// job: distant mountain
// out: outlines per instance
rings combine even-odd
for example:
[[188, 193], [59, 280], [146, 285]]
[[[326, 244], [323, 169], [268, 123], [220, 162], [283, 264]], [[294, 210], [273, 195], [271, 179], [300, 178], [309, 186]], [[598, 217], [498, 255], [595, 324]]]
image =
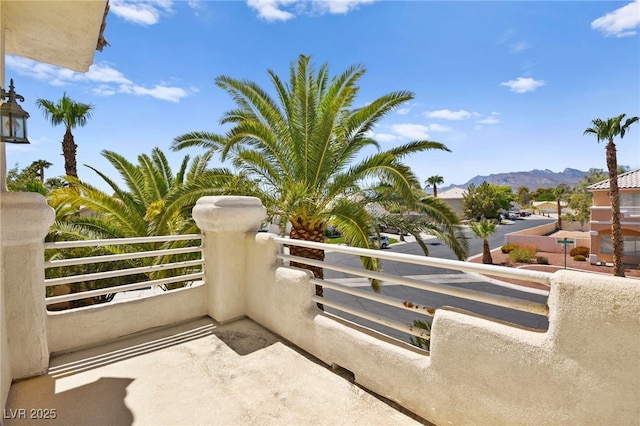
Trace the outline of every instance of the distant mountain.
[[470, 184], [477, 186], [481, 184], [485, 181], [491, 184], [502, 185], [511, 187], [514, 192], [521, 186], [527, 186], [531, 192], [539, 188], [554, 187], [564, 183], [570, 186], [574, 186], [588, 173], [575, 169], [567, 168], [561, 172], [554, 172], [550, 170], [543, 170], [535, 169], [531, 171], [521, 172], [514, 172], [494, 174], [487, 176], [476, 176], [464, 184], [460, 185], [450, 185], [447, 187], [438, 188], [439, 193], [455, 187], [467, 189]]

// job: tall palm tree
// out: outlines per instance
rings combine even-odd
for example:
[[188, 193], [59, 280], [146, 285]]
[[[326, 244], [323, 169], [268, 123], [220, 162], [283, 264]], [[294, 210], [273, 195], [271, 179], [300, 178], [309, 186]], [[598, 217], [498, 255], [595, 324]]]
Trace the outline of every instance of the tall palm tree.
[[[222, 160], [230, 159], [235, 167], [250, 178], [259, 182], [254, 195], [262, 199], [269, 214], [291, 224], [290, 238], [323, 243], [326, 226], [333, 225], [352, 246], [373, 247], [369, 237], [377, 233], [376, 219], [364, 206], [361, 185], [379, 178], [393, 186], [397, 194], [409, 203], [417, 202], [413, 189], [420, 181], [402, 160], [407, 155], [428, 150], [450, 150], [441, 143], [426, 140], [410, 142], [382, 152], [370, 132], [385, 115], [413, 98], [413, 93], [402, 91], [389, 93], [359, 108], [353, 106], [359, 90], [357, 83], [366, 71], [362, 66], [354, 66], [334, 77], [330, 77], [328, 64], [324, 64], [316, 71], [309, 56], [300, 55], [297, 61], [291, 64], [288, 83], [272, 71], [268, 71], [276, 93], [275, 98], [253, 82], [224, 76], [217, 77], [215, 83], [230, 95], [238, 107], [224, 113], [221, 123], [233, 125], [225, 135], [202, 132], [187, 133], [176, 138], [171, 147], [175, 150], [196, 146], [220, 152]], [[291, 255], [320, 260], [324, 259], [324, 250], [292, 246], [290, 250]], [[379, 269], [378, 259], [362, 258], [363, 264], [370, 269]], [[323, 277], [323, 268], [294, 264], [311, 270], [318, 279]], [[322, 287], [317, 287], [315, 293], [322, 294]], [[377, 148], [375, 152], [367, 154], [369, 148]]]
[[433, 193], [434, 197], [437, 197], [437, 185], [441, 185], [444, 181], [442, 176], [436, 175], [434, 175], [426, 179], [425, 182], [426, 187], [434, 186], [433, 187]]
[[553, 191], [556, 197], [557, 209], [557, 217], [558, 215], [557, 223], [558, 230], [562, 230], [562, 203], [567, 202], [571, 194], [571, 188], [566, 184], [559, 184]]
[[613, 249], [614, 271], [614, 275], [624, 277], [623, 252], [623, 244], [620, 220], [620, 206], [618, 180], [618, 168], [616, 150], [614, 139], [618, 136], [623, 139], [630, 125], [638, 121], [639, 117], [627, 118], [623, 125], [622, 122], [627, 114], [623, 114], [606, 120], [598, 119], [592, 120], [593, 127], [587, 128], [582, 134], [594, 134], [597, 138], [597, 142], [606, 141], [606, 161], [609, 174], [609, 194], [611, 202], [611, 236]]
[[67, 176], [77, 177], [76, 151], [77, 147], [71, 130], [77, 127], [83, 127], [91, 117], [94, 106], [87, 104], [76, 102], [71, 99], [64, 93], [62, 98], [57, 103], [44, 99], [37, 99], [36, 103], [37, 107], [43, 111], [45, 118], [50, 119], [52, 125], [56, 126], [60, 124], [64, 124], [66, 128], [62, 143], [63, 154], [65, 161], [65, 172]]
[[481, 221], [477, 221], [471, 222], [470, 227], [474, 234], [479, 238], [483, 239], [483, 264], [492, 264], [493, 261], [489, 244], [488, 238], [496, 232], [496, 222], [493, 220], [482, 219]]
[[37, 160], [32, 163], [32, 166], [38, 170], [38, 174], [40, 181], [40, 182], [44, 184], [44, 170], [49, 167], [53, 165], [53, 164], [45, 160]]

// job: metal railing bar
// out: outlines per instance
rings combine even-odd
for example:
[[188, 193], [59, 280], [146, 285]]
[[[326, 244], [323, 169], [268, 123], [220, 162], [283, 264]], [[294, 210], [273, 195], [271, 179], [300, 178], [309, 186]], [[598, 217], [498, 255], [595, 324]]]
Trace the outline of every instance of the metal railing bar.
[[292, 245], [348, 254], [396, 261], [413, 264], [427, 266], [431, 266], [467, 272], [473, 272], [490, 275], [516, 279], [521, 279], [546, 284], [550, 284], [552, 275], [551, 273], [541, 271], [523, 270], [503, 267], [495, 265], [487, 265], [461, 261], [400, 253], [393, 253], [385, 251], [344, 246], [278, 237], [274, 237], [274, 242], [284, 245]]
[[379, 272], [336, 265], [330, 265], [321, 261], [283, 254], [278, 254], [277, 258], [284, 260], [315, 266], [362, 277], [377, 279], [383, 281], [390, 282], [424, 290], [489, 304], [522, 311], [545, 316], [548, 316], [549, 309], [546, 304], [482, 292], [440, 284], [421, 281], [405, 277], [391, 275]]
[[202, 247], [186, 247], [183, 248], [149, 251], [118, 254], [112, 255], [94, 256], [78, 258], [47, 261], [44, 265], [45, 269], [68, 266], [98, 263], [109, 262], [147, 257], [158, 257], [167, 255], [193, 253], [198, 252], [203, 252]]
[[356, 310], [345, 305], [324, 299], [324, 298], [313, 295], [310, 299], [315, 302], [344, 312], [373, 322], [382, 325], [389, 327], [402, 332], [426, 339], [430, 339], [430, 334], [425, 331], [416, 331], [421, 329], [393, 320], [384, 317], [372, 315], [364, 311]]
[[109, 278], [131, 275], [142, 273], [146, 273], [178, 268], [196, 266], [204, 264], [204, 259], [178, 262], [140, 267], [136, 268], [122, 269], [113, 271], [85, 274], [77, 275], [65, 277], [49, 279], [45, 279], [45, 286], [48, 287], [58, 285]]
[[183, 235], [169, 235], [163, 236], [143, 237], [123, 238], [88, 240], [49, 242], [45, 242], [45, 249], [60, 249], [65, 248], [88, 247], [110, 245], [118, 245], [144, 243], [187, 240], [202, 240], [203, 236], [202, 234], [185, 234]]
[[432, 317], [435, 313], [435, 308], [431, 307], [418, 305], [411, 302], [379, 294], [356, 289], [326, 280], [312, 278], [311, 283], [318, 285], [344, 293], [363, 298], [387, 305], [424, 315]]
[[46, 305], [94, 297], [108, 294], [141, 289], [144, 288], [173, 283], [201, 279], [204, 277], [204, 272], [184, 275], [136, 283], [99, 289], [76, 293], [71, 293], [66, 295], [54, 296], [45, 298]]

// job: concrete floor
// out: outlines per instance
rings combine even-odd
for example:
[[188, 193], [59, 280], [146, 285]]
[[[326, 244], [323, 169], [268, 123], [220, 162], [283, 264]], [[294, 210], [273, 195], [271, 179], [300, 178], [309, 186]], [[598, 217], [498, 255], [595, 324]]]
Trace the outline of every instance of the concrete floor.
[[103, 345], [52, 357], [49, 374], [13, 383], [1, 424], [10, 425], [44, 424], [49, 425], [278, 425], [399, 425], [420, 424], [420, 419], [415, 419], [404, 414], [336, 374], [252, 321], [247, 319], [220, 326], [208, 317], [189, 323], [136, 335]]

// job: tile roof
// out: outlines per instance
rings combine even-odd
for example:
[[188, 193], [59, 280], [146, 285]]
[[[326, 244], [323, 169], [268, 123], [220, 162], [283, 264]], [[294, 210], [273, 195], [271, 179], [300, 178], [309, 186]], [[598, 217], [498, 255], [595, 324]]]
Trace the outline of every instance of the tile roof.
[[[618, 183], [619, 189], [640, 189], [640, 169], [637, 169], [618, 175]], [[589, 186], [588, 189], [591, 190], [609, 190], [609, 180], [607, 179]]]

